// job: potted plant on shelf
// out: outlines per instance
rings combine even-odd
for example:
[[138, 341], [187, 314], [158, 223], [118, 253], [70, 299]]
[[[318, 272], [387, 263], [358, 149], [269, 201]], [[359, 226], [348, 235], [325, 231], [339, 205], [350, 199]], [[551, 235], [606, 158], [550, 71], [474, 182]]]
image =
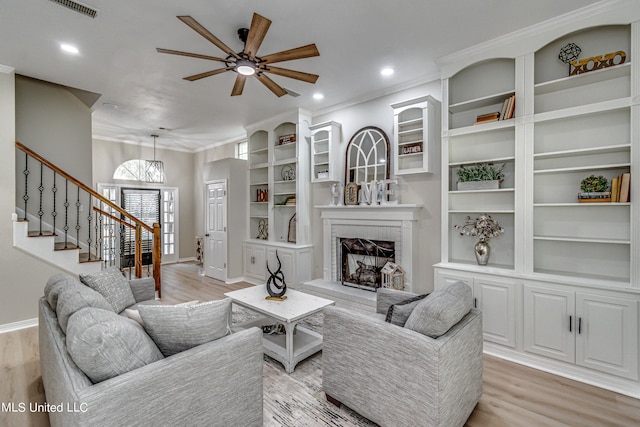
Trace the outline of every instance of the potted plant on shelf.
[[457, 191], [472, 190], [498, 189], [504, 177], [504, 172], [505, 164], [498, 168], [492, 163], [485, 162], [468, 165], [461, 165], [456, 172], [458, 176]]
[[460, 235], [478, 238], [478, 240], [474, 247], [474, 251], [478, 265], [487, 265], [490, 253], [489, 240], [493, 237], [498, 237], [504, 232], [504, 228], [499, 225], [497, 221], [493, 220], [489, 214], [483, 214], [473, 220], [468, 215], [465, 224], [461, 225], [454, 225], [454, 228], [460, 230]]

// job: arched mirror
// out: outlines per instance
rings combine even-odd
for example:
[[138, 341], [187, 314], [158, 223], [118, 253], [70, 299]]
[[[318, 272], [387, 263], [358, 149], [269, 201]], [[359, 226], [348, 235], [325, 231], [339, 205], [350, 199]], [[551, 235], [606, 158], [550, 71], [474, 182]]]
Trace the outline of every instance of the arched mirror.
[[345, 184], [351, 182], [357, 183], [383, 180], [389, 178], [389, 151], [390, 147], [388, 138], [384, 131], [376, 127], [370, 126], [361, 129], [355, 133], [349, 142], [346, 153], [345, 172]]

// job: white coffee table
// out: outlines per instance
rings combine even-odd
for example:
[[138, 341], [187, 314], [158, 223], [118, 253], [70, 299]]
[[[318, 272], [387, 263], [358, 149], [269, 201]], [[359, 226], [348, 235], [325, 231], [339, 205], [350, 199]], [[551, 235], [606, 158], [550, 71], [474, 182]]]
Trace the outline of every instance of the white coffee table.
[[233, 326], [233, 331], [255, 326], [260, 327], [264, 325], [273, 324], [273, 320], [284, 325], [286, 334], [282, 335], [274, 334], [263, 334], [263, 345], [265, 354], [282, 363], [287, 373], [292, 373], [297, 363], [321, 350], [323, 338], [321, 334], [300, 326], [296, 328], [296, 324], [302, 320], [321, 311], [325, 307], [335, 304], [333, 301], [289, 289], [286, 294], [287, 299], [283, 301], [277, 301], [264, 299], [268, 295], [264, 284], [226, 293], [224, 295], [232, 299], [234, 303], [260, 313], [266, 316]]

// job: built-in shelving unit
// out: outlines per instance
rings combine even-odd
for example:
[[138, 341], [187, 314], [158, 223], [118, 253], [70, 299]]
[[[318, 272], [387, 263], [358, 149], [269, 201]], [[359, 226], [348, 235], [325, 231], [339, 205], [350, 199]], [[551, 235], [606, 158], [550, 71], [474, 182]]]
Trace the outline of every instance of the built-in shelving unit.
[[[636, 61], [640, 51], [640, 9], [627, 2], [589, 12], [576, 21], [542, 25], [535, 36], [496, 41], [495, 58], [486, 46], [476, 52], [469, 51], [443, 60], [442, 157], [442, 261], [434, 267], [436, 289], [460, 280], [471, 286], [476, 306], [482, 310], [485, 352], [640, 398], [639, 324], [640, 310], [640, 221], [639, 201], [640, 125], [640, 70]], [[474, 239], [460, 235], [453, 226], [482, 213], [488, 213], [506, 229], [502, 235], [490, 240], [491, 253], [488, 265], [478, 265], [474, 256]], [[580, 182], [589, 175], [604, 176], [610, 181], [624, 173], [631, 174], [630, 201], [579, 203]], [[498, 190], [457, 191], [457, 169], [462, 165], [485, 162], [504, 165], [505, 177]], [[583, 49], [579, 59], [597, 57], [613, 52], [625, 52], [625, 63], [570, 76], [569, 65], [558, 60], [559, 50], [571, 42]], [[477, 123], [479, 116], [498, 111], [505, 98], [516, 95], [514, 118]], [[559, 25], [567, 29], [564, 36], [558, 36]]]
[[341, 124], [333, 121], [315, 124], [310, 126], [311, 136], [311, 182], [339, 182], [343, 180], [344, 162], [343, 150], [340, 150], [341, 138]]
[[420, 98], [409, 100], [391, 105], [394, 112], [394, 135], [392, 147], [394, 175], [400, 175], [420, 173], [429, 173], [433, 171], [433, 147], [440, 132], [439, 125], [441, 103], [430, 96], [425, 96]]
[[311, 120], [308, 112], [301, 110], [295, 110], [247, 127], [249, 147], [249, 199], [248, 203], [249, 219], [249, 233], [244, 244], [245, 276], [258, 281], [264, 281], [266, 277], [266, 262], [274, 272], [278, 266], [276, 252], [281, 261], [286, 283], [293, 286], [303, 280], [309, 280], [310, 269], [297, 269], [298, 265], [306, 265], [311, 261], [310, 196], [310, 145], [311, 137], [308, 125]]

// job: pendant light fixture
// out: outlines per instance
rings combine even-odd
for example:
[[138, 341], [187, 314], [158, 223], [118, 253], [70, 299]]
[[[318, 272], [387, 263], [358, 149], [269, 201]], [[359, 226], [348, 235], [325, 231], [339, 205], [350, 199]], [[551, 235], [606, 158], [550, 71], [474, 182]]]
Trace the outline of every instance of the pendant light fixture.
[[152, 133], [151, 137], [153, 137], [153, 160], [149, 160], [145, 161], [145, 179], [147, 183], [164, 183], [165, 179], [164, 169], [164, 165], [162, 161], [156, 160], [156, 139], [158, 135]]

